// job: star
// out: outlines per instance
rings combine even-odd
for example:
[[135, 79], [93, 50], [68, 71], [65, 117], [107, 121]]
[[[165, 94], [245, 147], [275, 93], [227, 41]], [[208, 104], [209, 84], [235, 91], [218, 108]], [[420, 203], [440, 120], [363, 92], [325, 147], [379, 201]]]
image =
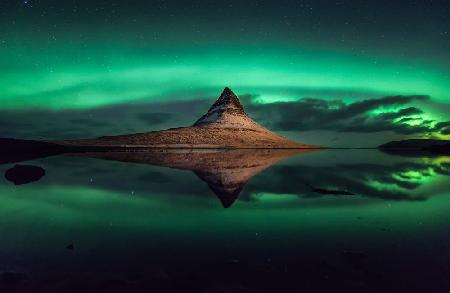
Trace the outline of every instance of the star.
[[23, 2], [24, 6], [31, 7], [32, 7], [32, 3], [31, 0], [24, 0]]

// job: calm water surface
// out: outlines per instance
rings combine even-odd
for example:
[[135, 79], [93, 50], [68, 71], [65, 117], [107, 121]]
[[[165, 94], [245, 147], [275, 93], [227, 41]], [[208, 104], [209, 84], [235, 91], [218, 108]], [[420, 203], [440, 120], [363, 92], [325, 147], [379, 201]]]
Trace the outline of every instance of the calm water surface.
[[[422, 157], [389, 155], [376, 150], [326, 150], [295, 154], [218, 152], [146, 155], [141, 153], [81, 154], [66, 154], [19, 163], [42, 167], [47, 174], [39, 180], [28, 184], [15, 185], [2, 176], [0, 180], [0, 254], [1, 288], [15, 292], [98, 292], [108, 288], [112, 291], [173, 292], [300, 292], [401, 292], [450, 292], [450, 157]], [[2, 164], [0, 170], [3, 174], [16, 164]]]

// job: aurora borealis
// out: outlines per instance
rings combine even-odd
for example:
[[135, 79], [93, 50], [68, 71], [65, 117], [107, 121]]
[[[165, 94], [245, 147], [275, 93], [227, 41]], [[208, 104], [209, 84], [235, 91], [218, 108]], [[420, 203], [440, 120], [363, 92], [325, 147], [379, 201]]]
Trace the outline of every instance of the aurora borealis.
[[[414, 138], [450, 139], [450, 0], [201, 0], [0, 0], [0, 223], [0, 292], [270, 292], [450, 292], [450, 157], [446, 151], [448, 141], [412, 141], [410, 145], [426, 147], [396, 149], [401, 143], [376, 148], [390, 141]], [[178, 130], [165, 132], [172, 140], [165, 144], [161, 132], [149, 134], [145, 132], [191, 125], [205, 114], [226, 86], [240, 98], [227, 94], [206, 118], [218, 119], [201, 129], [192, 126], [182, 142]], [[242, 107], [252, 120], [286, 138], [319, 147], [308, 149], [280, 149], [282, 140], [272, 145], [268, 135], [260, 139], [250, 131], [267, 133], [247, 119]], [[121, 139], [105, 137], [95, 140], [77, 140], [136, 133]], [[230, 138], [219, 140], [221, 134], [231, 132]], [[252, 141], [247, 145], [227, 142]], [[201, 142], [204, 131], [208, 144]]]
[[[443, 1], [260, 1], [227, 2], [199, 1], [188, 3], [178, 1], [39, 1], [27, 0], [1, 3], [0, 11], [0, 136], [50, 139], [104, 135], [144, 131], [190, 124], [203, 112], [225, 86], [229, 86], [240, 96], [250, 115], [263, 124], [290, 137], [311, 143], [341, 146], [374, 146], [395, 138], [414, 137], [448, 138], [450, 133], [450, 36], [449, 5]], [[383, 102], [391, 96], [400, 96], [400, 101]], [[309, 119], [320, 116], [323, 123]], [[357, 111], [361, 104], [368, 106]]]

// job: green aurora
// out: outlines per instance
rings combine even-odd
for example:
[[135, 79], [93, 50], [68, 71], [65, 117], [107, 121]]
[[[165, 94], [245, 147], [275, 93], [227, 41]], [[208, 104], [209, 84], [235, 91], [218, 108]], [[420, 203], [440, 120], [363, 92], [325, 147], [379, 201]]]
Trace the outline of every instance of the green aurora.
[[[109, 0], [0, 0], [0, 138], [45, 139], [72, 139], [150, 131], [190, 125], [206, 112], [226, 85], [238, 95], [247, 113], [260, 124], [284, 136], [305, 143], [351, 149], [327, 149], [302, 153], [262, 169], [241, 186], [241, 178], [259, 168], [246, 163], [218, 172], [219, 177], [201, 170], [187, 170], [91, 158], [86, 154], [62, 154], [18, 163], [43, 168], [45, 175], [36, 182], [17, 186], [5, 176], [0, 177], [0, 292], [85, 292], [107, 286], [109, 291], [131, 292], [142, 284], [144, 292], [386, 292], [449, 292], [450, 260], [450, 156], [393, 155], [377, 149], [359, 149], [405, 138], [450, 138], [450, 3], [446, 0], [334, 0], [247, 0], [243, 1]], [[216, 185], [230, 185], [238, 198], [226, 209]], [[0, 164], [0, 174], [6, 174], [16, 163]], [[9, 149], [2, 156], [10, 162]]]
[[[277, 101], [292, 101], [301, 97], [302, 92], [316, 93], [315, 97], [324, 98], [343, 98], [348, 101], [354, 98], [372, 97], [390, 95], [429, 95], [439, 101], [449, 102], [450, 72], [431, 64], [412, 63], [405, 60], [393, 60], [387, 57], [362, 57], [349, 54], [321, 51], [312, 51], [299, 48], [266, 49], [262, 48], [232, 48], [222, 51], [204, 49], [202, 53], [195, 48], [162, 49], [137, 56], [132, 50], [100, 53], [101, 48], [88, 50], [81, 48], [45, 48], [43, 53], [38, 51], [28, 55], [19, 48], [2, 49], [2, 63], [9, 69], [3, 71], [0, 85], [2, 106], [11, 109], [24, 109], [32, 107], [47, 108], [55, 110], [66, 109], [82, 109], [136, 101], [166, 101], [170, 99], [199, 99], [198, 93], [216, 94], [226, 85], [230, 85], [238, 92], [258, 95], [258, 102], [269, 103]], [[21, 49], [27, 51], [29, 47]]]

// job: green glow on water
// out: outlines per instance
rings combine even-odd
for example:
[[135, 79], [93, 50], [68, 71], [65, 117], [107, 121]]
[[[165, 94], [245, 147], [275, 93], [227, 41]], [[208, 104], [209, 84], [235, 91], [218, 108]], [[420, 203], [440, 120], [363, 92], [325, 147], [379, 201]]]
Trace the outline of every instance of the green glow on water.
[[[47, 159], [39, 164], [47, 162], [48, 175], [40, 182], [16, 187], [4, 179], [0, 185], [0, 219], [4, 232], [15, 230], [10, 228], [27, 226], [30, 232], [61, 233], [68, 227], [78, 230], [89, 229], [112, 229], [154, 232], [179, 233], [183, 234], [188, 231], [201, 234], [211, 230], [217, 233], [245, 233], [249, 230], [274, 232], [281, 227], [285, 230], [308, 229], [313, 225], [319, 231], [338, 229], [362, 216], [376, 220], [390, 225], [398, 225], [405, 229], [419, 228], [409, 215], [415, 214], [419, 221], [442, 225], [448, 217], [448, 176], [443, 175], [450, 160], [446, 157], [428, 158], [392, 159], [400, 171], [392, 171], [385, 154], [370, 152], [377, 163], [386, 164], [384, 172], [371, 174], [372, 163], [363, 159], [368, 168], [359, 172], [362, 183], [379, 191], [391, 191], [404, 192], [419, 200], [384, 200], [380, 198], [356, 195], [352, 196], [323, 196], [304, 199], [300, 194], [262, 191], [250, 193], [250, 200], [237, 200], [231, 208], [224, 209], [214, 194], [205, 185], [208, 195], [199, 197], [194, 194], [180, 194], [157, 183], [150, 181], [146, 183], [147, 189], [139, 189], [136, 184], [144, 184], [138, 180], [142, 174], [151, 171], [166, 174], [169, 186], [172, 180], [178, 180], [183, 184], [204, 186], [203, 182], [188, 172], [148, 166], [89, 159], [57, 157]], [[98, 170], [116, 170], [104, 174], [105, 178], [126, 171], [125, 181], [137, 191], [133, 193], [94, 183], [104, 181]], [[339, 166], [338, 162], [320, 159], [327, 158], [327, 151], [309, 156], [299, 157], [290, 163], [299, 168], [306, 164], [327, 162], [322, 172], [333, 172], [333, 166]], [[347, 165], [352, 160], [355, 166], [359, 165], [358, 156], [347, 157], [352, 153], [340, 153]], [[320, 181], [313, 183], [323, 188], [340, 190], [346, 187], [321, 185]], [[255, 178], [251, 184], [262, 184], [272, 178]], [[351, 163], [346, 172], [341, 170], [342, 175], [353, 178]], [[351, 227], [345, 227], [346, 231], [360, 231], [361, 224]], [[93, 172], [78, 176], [83, 169], [86, 173], [91, 167]], [[60, 184], [68, 179], [77, 181], [65, 184]], [[415, 185], [402, 187], [401, 183], [410, 183]], [[91, 182], [91, 177], [98, 178]], [[273, 183], [280, 179], [273, 178]]]
[[[224, 209], [217, 205], [212, 205], [208, 208], [201, 208], [198, 203], [186, 201], [181, 205], [161, 197], [131, 198], [117, 193], [87, 188], [73, 188], [69, 190], [64, 186], [54, 186], [50, 188], [37, 188], [12, 191], [10, 188], [1, 187], [0, 210], [2, 224], [0, 230], [5, 238], [2, 245], [3, 252], [20, 250], [21, 236], [24, 232], [41, 253], [53, 253], [54, 243], [69, 242], [77, 234], [78, 245], [97, 246], [103, 241], [123, 241], [118, 238], [137, 237], [142, 240], [144, 236], [154, 245], [166, 239], [193, 239], [193, 241], [218, 241], [240, 238], [243, 244], [258, 241], [258, 237], [273, 238], [273, 242], [277, 243], [278, 236], [294, 242], [308, 236], [312, 239], [325, 239], [329, 242], [338, 241], [338, 238], [329, 238], [330, 233], [357, 239], [361, 237], [383, 237], [380, 227], [389, 226], [404, 234], [417, 236], [425, 230], [439, 229], [449, 220], [448, 213], [449, 203], [448, 196], [433, 198], [425, 202], [386, 202], [377, 200], [324, 198], [319, 200], [304, 200], [296, 204], [290, 199], [291, 208], [274, 204], [275, 195], [266, 195], [273, 200], [263, 200], [254, 204], [239, 202], [230, 209]], [[28, 247], [28, 253], [35, 248]], [[210, 202], [216, 201], [212, 197]]]
[[[422, 253], [425, 243], [439, 241], [448, 229], [450, 201], [447, 158], [406, 158], [387, 155], [374, 150], [331, 150], [311, 153], [288, 159], [266, 169], [251, 179], [231, 207], [224, 208], [213, 191], [190, 171], [146, 165], [71, 156], [58, 156], [27, 162], [46, 168], [46, 175], [40, 181], [18, 186], [0, 178], [0, 232], [3, 237], [0, 246], [6, 268], [25, 268], [32, 273], [88, 272], [95, 273], [108, 271], [129, 272], [160, 268], [165, 265], [184, 268], [201, 263], [229, 265], [230, 259], [249, 264], [285, 257], [289, 259], [299, 251], [319, 259], [325, 254], [340, 260], [343, 250], [367, 251], [371, 258], [382, 256], [385, 248], [399, 247], [393, 253], [406, 253], [417, 248]], [[303, 182], [326, 189], [362, 191], [354, 195], [305, 195], [308, 190]], [[383, 192], [387, 181], [398, 183], [397, 190], [409, 197], [388, 197], [390, 192]], [[380, 185], [375, 188], [369, 178], [376, 178]], [[76, 246], [72, 252], [65, 248], [71, 242]], [[10, 165], [1, 165], [0, 172], [7, 170]]]

